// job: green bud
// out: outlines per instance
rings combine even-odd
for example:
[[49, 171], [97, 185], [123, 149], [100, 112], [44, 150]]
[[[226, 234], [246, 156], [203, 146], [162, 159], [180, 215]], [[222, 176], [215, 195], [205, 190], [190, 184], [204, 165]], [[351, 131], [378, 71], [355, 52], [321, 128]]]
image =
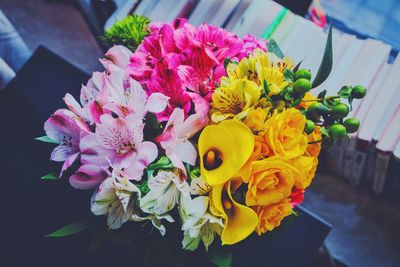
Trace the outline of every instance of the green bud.
[[330, 136], [335, 140], [337, 140], [344, 137], [347, 134], [346, 129], [342, 124], [336, 124], [338, 123], [334, 124], [330, 127], [329, 132]]
[[358, 86], [353, 87], [351, 93], [352, 97], [356, 99], [360, 99], [364, 97], [366, 94], [367, 89], [364, 87], [360, 85], [356, 85]]
[[304, 131], [308, 134], [312, 133], [315, 129], [315, 124], [314, 122], [310, 120], [306, 120]]
[[304, 78], [299, 78], [301, 79], [296, 80], [294, 84], [294, 88], [297, 93], [303, 93], [308, 92], [311, 88], [312, 85], [310, 81]]
[[354, 118], [349, 118], [344, 121], [343, 124], [345, 126], [347, 133], [352, 133], [356, 132], [359, 128], [360, 124], [360, 121], [358, 119]]
[[300, 69], [295, 72], [295, 80], [301, 79], [301, 78], [309, 80], [311, 80], [311, 72], [308, 70], [304, 69]]
[[334, 118], [343, 118], [347, 116], [349, 112], [349, 108], [346, 104], [340, 103], [338, 103], [332, 107], [332, 113], [331, 113]]

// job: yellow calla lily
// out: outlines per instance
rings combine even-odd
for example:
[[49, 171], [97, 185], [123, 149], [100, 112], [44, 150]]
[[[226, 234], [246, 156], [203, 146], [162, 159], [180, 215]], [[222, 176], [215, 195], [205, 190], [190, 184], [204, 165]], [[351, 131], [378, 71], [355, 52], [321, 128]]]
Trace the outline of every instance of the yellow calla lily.
[[217, 125], [210, 125], [204, 128], [199, 138], [198, 145], [200, 160], [200, 168], [202, 176], [208, 185], [218, 185], [223, 184], [236, 174], [247, 161], [252, 153], [254, 145], [254, 137], [251, 131], [246, 125], [239, 121], [235, 120], [226, 120]]
[[221, 240], [223, 245], [227, 244], [228, 245], [234, 244], [244, 239], [254, 231], [258, 224], [258, 217], [254, 210], [244, 205], [239, 204], [232, 198], [231, 189], [232, 179], [225, 184], [213, 186], [210, 196], [210, 209], [211, 213], [224, 219], [224, 227], [221, 236]]

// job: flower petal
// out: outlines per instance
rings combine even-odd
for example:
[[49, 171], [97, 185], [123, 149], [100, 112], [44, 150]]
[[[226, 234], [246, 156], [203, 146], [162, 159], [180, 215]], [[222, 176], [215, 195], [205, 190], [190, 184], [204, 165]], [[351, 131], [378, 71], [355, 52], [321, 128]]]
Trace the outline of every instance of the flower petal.
[[104, 169], [96, 165], [82, 165], [69, 179], [71, 186], [77, 189], [88, 190], [97, 188], [103, 181], [107, 176], [107, 174]]

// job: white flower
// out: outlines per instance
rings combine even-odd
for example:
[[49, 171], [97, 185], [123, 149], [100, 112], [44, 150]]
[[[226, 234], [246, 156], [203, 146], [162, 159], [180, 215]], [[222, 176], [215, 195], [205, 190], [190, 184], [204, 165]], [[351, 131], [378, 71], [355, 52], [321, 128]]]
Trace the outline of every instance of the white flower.
[[201, 176], [193, 179], [192, 180], [190, 186], [190, 194], [193, 195], [204, 195], [208, 194], [211, 190], [212, 189], [210, 185], [206, 183], [202, 178]]
[[189, 198], [182, 197], [180, 203], [179, 213], [182, 220], [182, 229], [184, 232], [184, 237], [182, 243], [184, 249], [189, 250], [195, 250], [198, 246], [201, 240], [202, 240], [207, 250], [213, 241], [215, 237], [215, 233], [220, 235], [222, 230], [223, 224], [222, 219], [214, 216], [207, 212], [208, 208], [209, 198], [205, 196], [200, 196], [193, 199]]
[[153, 226], [159, 230], [161, 235], [164, 236], [166, 232], [166, 229], [164, 225], [162, 224], [161, 220], [164, 219], [168, 221], [169, 222], [174, 222], [174, 219], [169, 214], [159, 215], [155, 215], [153, 214], [142, 217], [136, 214], [133, 214], [132, 216], [132, 220], [135, 221], [139, 222], [147, 220], [151, 220]]
[[163, 215], [173, 209], [178, 202], [181, 195], [186, 197], [190, 197], [189, 192], [189, 186], [187, 182], [182, 180], [174, 173], [170, 171], [160, 171], [157, 175], [149, 178], [148, 186], [150, 190], [144, 197], [140, 199], [140, 206], [143, 211], [150, 214]]
[[135, 201], [140, 195], [140, 190], [126, 178], [113, 175], [102, 182], [97, 192], [92, 196], [91, 211], [96, 215], [108, 215], [107, 224], [111, 229], [117, 229], [121, 227], [123, 223], [131, 219], [134, 212]]

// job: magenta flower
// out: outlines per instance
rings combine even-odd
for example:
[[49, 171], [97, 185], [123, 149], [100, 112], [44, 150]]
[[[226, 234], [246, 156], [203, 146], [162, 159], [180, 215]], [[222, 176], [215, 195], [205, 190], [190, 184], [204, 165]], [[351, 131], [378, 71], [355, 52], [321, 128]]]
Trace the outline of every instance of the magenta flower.
[[243, 58], [248, 56], [250, 54], [256, 49], [260, 49], [266, 52], [267, 50], [267, 44], [268, 46], [267, 40], [263, 39], [259, 39], [254, 36], [250, 34], [246, 34], [243, 39], [244, 44], [242, 49], [236, 58], [239, 61]]
[[82, 139], [80, 144], [81, 154], [81, 162], [84, 164], [90, 164], [102, 167], [107, 167], [111, 164], [124, 169], [124, 174], [131, 179], [140, 180], [144, 169], [150, 163], [155, 160], [158, 154], [158, 150], [155, 144], [147, 141], [143, 141], [143, 131], [144, 125], [142, 119], [136, 115], [130, 115], [125, 118], [113, 118], [110, 114], [101, 115], [100, 123], [96, 125], [95, 133], [89, 134]]

